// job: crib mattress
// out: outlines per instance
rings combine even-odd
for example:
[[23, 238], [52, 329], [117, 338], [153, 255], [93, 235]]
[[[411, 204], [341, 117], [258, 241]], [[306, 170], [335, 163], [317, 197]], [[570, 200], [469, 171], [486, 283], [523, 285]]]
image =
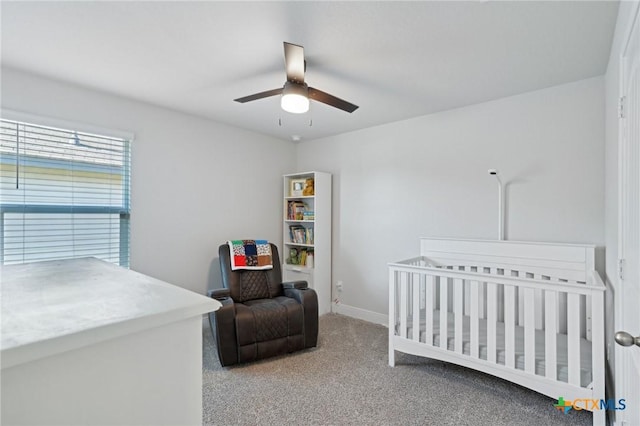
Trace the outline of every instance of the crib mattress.
[[[557, 334], [556, 344], [557, 352], [556, 356], [557, 376], [558, 381], [568, 382], [567, 334]], [[586, 387], [592, 382], [591, 365], [591, 342], [582, 338], [580, 342], [580, 375], [582, 387]], [[545, 376], [545, 361], [544, 330], [535, 330], [535, 375]], [[524, 347], [524, 327], [515, 326], [515, 367], [523, 371], [525, 364]], [[505, 322], [498, 322], [496, 326], [496, 359], [498, 364], [505, 365]], [[487, 361], [487, 319], [480, 319], [479, 330], [479, 358]], [[469, 355], [471, 347], [470, 340], [470, 316], [463, 316], [463, 342], [462, 349], [464, 354]], [[447, 349], [453, 351], [455, 346], [454, 331], [455, 318], [453, 313], [449, 312], [447, 330]], [[433, 339], [432, 346], [440, 347], [440, 310], [433, 310]], [[426, 342], [426, 322], [421, 319], [419, 338], [421, 342]], [[413, 339], [413, 327], [411, 316], [407, 321], [407, 339]], [[424, 309], [419, 318], [426, 318]], [[399, 332], [399, 324], [396, 324], [396, 332]]]

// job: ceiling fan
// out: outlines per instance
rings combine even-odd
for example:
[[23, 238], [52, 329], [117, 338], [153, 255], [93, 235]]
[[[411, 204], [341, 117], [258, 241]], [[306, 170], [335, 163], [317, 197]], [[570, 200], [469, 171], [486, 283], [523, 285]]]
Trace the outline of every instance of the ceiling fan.
[[236, 102], [243, 103], [277, 95], [282, 95], [281, 100], [281, 106], [283, 110], [293, 113], [304, 113], [308, 111], [309, 107], [309, 99], [324, 103], [331, 106], [345, 111], [351, 113], [356, 110], [358, 106], [307, 85], [304, 80], [304, 76], [306, 69], [306, 62], [304, 58], [304, 48], [301, 46], [284, 42], [284, 47], [285, 65], [287, 80], [282, 88], [274, 89], [235, 99]]

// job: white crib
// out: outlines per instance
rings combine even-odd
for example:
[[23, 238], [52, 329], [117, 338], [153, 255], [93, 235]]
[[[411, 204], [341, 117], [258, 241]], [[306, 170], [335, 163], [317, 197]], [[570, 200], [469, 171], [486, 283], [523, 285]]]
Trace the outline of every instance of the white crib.
[[[471, 368], [508, 380], [553, 398], [601, 400], [605, 398], [604, 377], [604, 285], [594, 266], [594, 246], [500, 241], [425, 239], [420, 240], [421, 257], [389, 264], [389, 365], [395, 366], [395, 351], [433, 358]], [[605, 410], [594, 409], [593, 424], [605, 425]]]

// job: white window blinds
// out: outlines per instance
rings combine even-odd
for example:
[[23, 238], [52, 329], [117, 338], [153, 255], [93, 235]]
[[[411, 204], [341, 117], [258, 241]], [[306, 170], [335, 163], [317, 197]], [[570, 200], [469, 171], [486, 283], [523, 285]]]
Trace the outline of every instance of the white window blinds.
[[2, 119], [0, 141], [0, 259], [3, 264], [92, 256], [127, 267], [129, 266], [130, 174], [130, 141], [123, 139]]

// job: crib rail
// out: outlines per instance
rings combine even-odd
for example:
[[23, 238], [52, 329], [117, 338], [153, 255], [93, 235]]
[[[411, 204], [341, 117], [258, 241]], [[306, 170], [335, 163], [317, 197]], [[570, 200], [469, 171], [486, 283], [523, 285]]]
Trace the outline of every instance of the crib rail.
[[[446, 360], [449, 353], [456, 360], [471, 360], [484, 371], [510, 379], [552, 397], [559, 397], [557, 387], [549, 383], [566, 382], [569, 390], [585, 390], [579, 396], [604, 395], [604, 285], [596, 271], [587, 271], [587, 281], [573, 281], [520, 270], [470, 264], [447, 266], [438, 264], [425, 257], [417, 257], [405, 261], [389, 264], [389, 364], [393, 366], [395, 362], [394, 350], [400, 346], [407, 352], [424, 355], [423, 348], [427, 348], [440, 359]], [[585, 365], [586, 355], [591, 355], [590, 365]], [[559, 377], [558, 371], [566, 372], [566, 377]], [[589, 380], [584, 380], [588, 372]]]

